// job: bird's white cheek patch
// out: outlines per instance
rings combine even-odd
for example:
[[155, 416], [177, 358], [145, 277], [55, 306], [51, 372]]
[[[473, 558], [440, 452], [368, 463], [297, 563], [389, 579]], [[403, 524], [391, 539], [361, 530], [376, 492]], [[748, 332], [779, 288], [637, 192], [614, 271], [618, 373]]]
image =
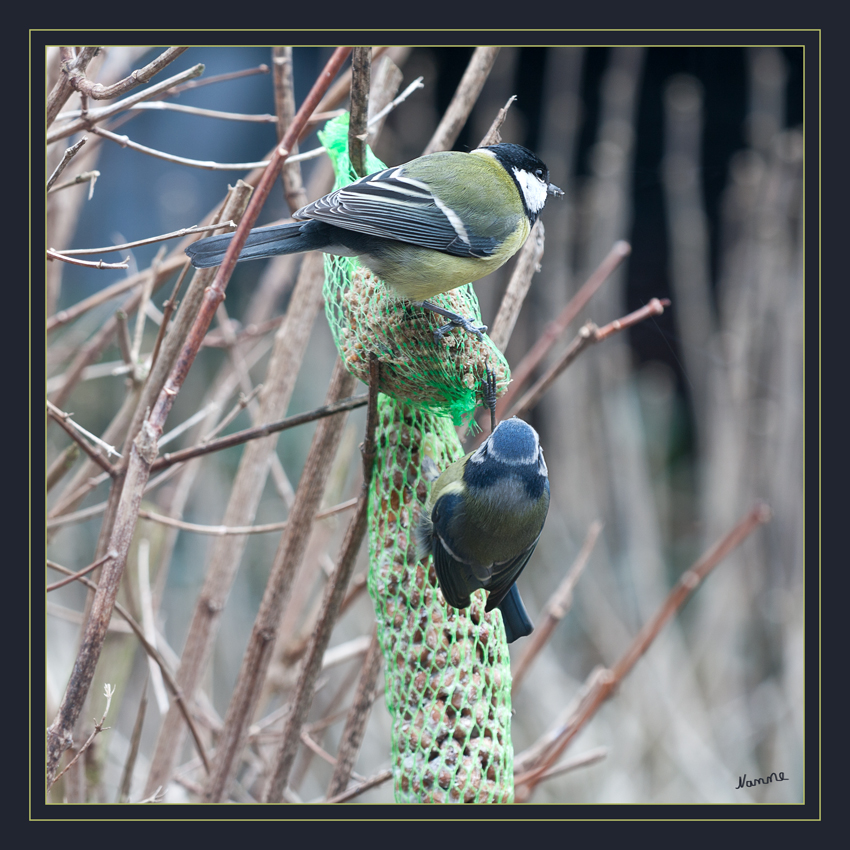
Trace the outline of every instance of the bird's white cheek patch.
[[532, 174], [528, 172], [513, 167], [513, 172], [522, 190], [525, 200], [527, 206], [532, 213], [537, 213], [544, 207], [547, 198], [548, 186]]

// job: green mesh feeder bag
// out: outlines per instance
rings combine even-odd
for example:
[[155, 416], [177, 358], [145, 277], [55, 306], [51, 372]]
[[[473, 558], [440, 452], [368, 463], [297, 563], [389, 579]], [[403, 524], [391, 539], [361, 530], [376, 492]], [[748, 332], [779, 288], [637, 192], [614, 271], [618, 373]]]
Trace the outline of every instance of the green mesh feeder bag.
[[385, 666], [386, 701], [392, 720], [392, 764], [396, 802], [512, 803], [513, 799], [513, 752], [510, 735], [511, 687], [510, 659], [500, 611], [484, 612], [487, 595], [482, 589], [472, 594], [469, 607], [459, 610], [445, 604], [430, 557], [418, 559], [415, 524], [427, 501], [431, 485], [422, 472], [422, 458], [429, 455], [441, 470], [464, 454], [450, 419], [380, 396], [377, 433], [377, 457], [370, 490], [369, 515], [370, 568], [367, 587], [374, 602]]
[[[418, 406], [451, 418], [456, 425], [468, 420], [476, 407], [483, 402], [482, 393], [488, 367], [494, 373], [497, 394], [503, 393], [509, 382], [509, 368], [502, 354], [486, 335], [481, 338], [458, 329], [436, 342], [433, 333], [443, 322], [441, 317], [392, 293], [383, 282], [354, 258], [325, 255], [325, 311], [339, 355], [351, 373], [368, 384], [370, 355], [374, 352], [381, 364], [380, 391], [396, 399], [409, 399]], [[337, 177], [334, 190], [357, 180], [348, 158], [348, 114], [328, 122], [320, 137], [332, 160]], [[479, 323], [481, 319], [479, 302], [470, 284], [428, 299], [435, 304]], [[367, 149], [367, 170], [371, 173], [384, 169], [385, 165]]]
[[[509, 383], [508, 364], [487, 335], [481, 339], [460, 329], [435, 342], [434, 333], [442, 318], [389, 292], [385, 284], [355, 259], [326, 256], [324, 292], [328, 319], [339, 354], [349, 371], [368, 384], [370, 356], [376, 354], [380, 367], [376, 460], [369, 493], [369, 592], [374, 602], [386, 675], [386, 700], [392, 721], [392, 761], [396, 802], [513, 803], [513, 752], [510, 735], [511, 705], [510, 658], [500, 611], [485, 612], [486, 591], [473, 592], [470, 605], [461, 611], [445, 604], [430, 557], [418, 558], [415, 526], [427, 503], [432, 481], [422, 472], [423, 457], [430, 457], [440, 471], [464, 454], [454, 426], [468, 420], [481, 399], [488, 368], [495, 377], [497, 396]], [[356, 180], [347, 158], [348, 115], [331, 121], [320, 136], [334, 163], [337, 189]], [[469, 284], [430, 299], [438, 305], [480, 323], [480, 307]], [[368, 151], [367, 168], [371, 173], [385, 167]]]

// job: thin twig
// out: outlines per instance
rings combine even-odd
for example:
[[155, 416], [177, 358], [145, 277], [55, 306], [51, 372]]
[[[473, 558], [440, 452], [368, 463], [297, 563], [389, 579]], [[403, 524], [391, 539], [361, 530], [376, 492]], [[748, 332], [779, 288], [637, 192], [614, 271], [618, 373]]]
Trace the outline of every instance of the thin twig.
[[[107, 560], [115, 557], [117, 553], [111, 550], [88, 566], [77, 572], [69, 575], [64, 579], [46, 586], [45, 592], [49, 593], [62, 587], [84, 576], [101, 565]], [[65, 570], [59, 565], [46, 558], [47, 565], [58, 570]]]
[[72, 179], [53, 186], [48, 191], [48, 195], [76, 185], [80, 185], [87, 182], [91, 184], [89, 189], [88, 198], [91, 199], [93, 195], [94, 186], [97, 180], [101, 176], [101, 172], [97, 170], [82, 172]]
[[71, 146], [66, 149], [61, 160], [49, 178], [46, 185], [46, 191], [49, 192], [70, 161], [87, 141], [87, 137], [83, 137]]
[[370, 641], [369, 648], [364, 659], [354, 698], [348, 714], [337, 753], [335, 768], [326, 792], [328, 797], [332, 798], [343, 792], [347, 786], [364, 736], [366, 724], [376, 695], [376, 681], [381, 668], [382, 658], [381, 648], [375, 628]]
[[761, 502], [756, 504], [738, 524], [684, 573], [656, 613], [640, 630], [625, 653], [611, 669], [598, 671], [593, 674], [593, 682], [573, 714], [558, 731], [552, 746], [534, 767], [515, 777], [516, 786], [524, 785], [518, 803], [527, 800], [536, 785], [560, 756], [572, 740], [631, 670], [639, 659], [648, 649], [661, 630], [676, 613], [704, 579], [727, 555], [741, 544], [756, 528], [770, 520], [771, 514], [769, 507]]
[[[142, 627], [121, 603], [115, 602], [114, 610], [125, 620], [142, 645], [148, 655], [156, 661], [191, 732], [197, 750], [208, 774], [210, 768], [209, 761], [198, 730], [187, 704], [185, 698], [164, 659], [156, 648], [147, 641]], [[97, 591], [98, 585], [86, 578], [74, 575], [75, 579], [91, 590]], [[58, 571], [71, 575], [70, 570], [52, 562], [47, 561], [47, 565]]]
[[359, 784], [337, 795], [324, 801], [329, 804], [337, 804], [345, 802], [359, 795], [372, 788], [382, 784], [393, 777], [392, 769], [388, 769], [379, 773]]
[[564, 352], [541, 377], [513, 407], [505, 418], [520, 416], [535, 406], [557, 378], [578, 356], [586, 348], [605, 339], [612, 334], [626, 329], [652, 316], [660, 315], [670, 303], [669, 299], [661, 299], [653, 298], [647, 305], [600, 328], [589, 322], [581, 328], [577, 336]]
[[628, 243], [621, 241], [616, 243], [605, 258], [555, 319], [547, 325], [530, 350], [512, 372], [512, 382], [505, 394], [501, 397], [497, 406], [497, 418], [502, 419], [512, 400], [525, 386], [529, 378], [560, 336], [582, 311], [592, 296], [629, 254], [632, 249]]
[[479, 147], [485, 147], [497, 144], [501, 141], [500, 129], [506, 119], [508, 111], [510, 107], [516, 99], [516, 95], [512, 95], [500, 110], [487, 132], [479, 144]]
[[125, 78], [109, 86], [105, 86], [100, 83], [95, 83], [87, 79], [83, 71], [79, 70], [69, 73], [69, 79], [73, 87], [82, 94], [97, 100], [110, 99], [119, 96], [148, 81], [187, 50], [189, 46], [181, 46], [169, 48], [154, 60], [143, 68], [135, 70]]
[[593, 522], [588, 530], [583, 546], [570, 569], [543, 609], [543, 618], [525, 644], [524, 652], [517, 664], [516, 671], [513, 675], [512, 690], [516, 695], [529, 668], [571, 606], [573, 590], [586, 565], [602, 527], [602, 523], [598, 520]]
[[78, 119], [69, 122], [47, 134], [46, 142], [49, 146], [54, 142], [75, 134], [80, 131], [88, 130], [95, 131], [94, 123], [103, 121], [127, 109], [136, 103], [154, 98], [178, 83], [201, 75], [205, 69], [201, 63], [191, 68], [129, 97], [102, 108], [90, 110]]
[[450, 149], [456, 140], [468, 117], [485, 83], [500, 50], [498, 46], [478, 46], [474, 51], [453, 98], [433, 136], [425, 148], [424, 154]]
[[117, 143], [123, 147], [169, 162], [205, 170], [238, 170], [242, 171], [257, 168], [264, 168], [270, 166], [271, 160], [263, 161], [236, 163], [222, 163], [206, 160], [198, 160], [167, 153], [141, 144], [133, 141], [127, 136], [114, 133], [104, 128], [91, 126], [90, 132]]
[[352, 53], [351, 86], [351, 104], [348, 135], [348, 149], [351, 166], [358, 177], [366, 177], [366, 139], [368, 135], [368, 108], [371, 74], [371, 48], [367, 46], [354, 46]]
[[291, 416], [273, 423], [252, 427], [200, 445], [169, 453], [165, 453], [154, 462], [151, 472], [206, 454], [235, 446], [304, 424], [361, 407], [368, 403], [368, 394], [362, 394], [303, 413]]
[[[236, 527], [206, 525], [188, 522], [146, 510], [140, 510], [139, 517], [172, 527], [191, 532], [216, 536], [261, 534], [281, 531], [287, 527], [288, 521], [259, 525]], [[316, 514], [315, 519], [319, 520], [336, 514], [356, 506], [357, 499], [351, 499]]]
[[108, 713], [115, 690], [114, 686], [105, 683], [104, 688], [104, 695], [107, 701], [105, 710], [99, 722], [95, 719], [95, 724], [94, 729], [89, 737], [74, 757], [57, 776], [53, 780], [48, 786], [47, 790], [49, 791], [53, 784], [57, 781], [74, 765], [90, 746], [97, 735], [112, 727], [104, 727], [103, 724]]
[[88, 261], [78, 260], [52, 249], [46, 249], [46, 256], [48, 260], [59, 260], [71, 264], [96, 269], [125, 269], [129, 267], [128, 261], [121, 263], [106, 263], [102, 261], [92, 262]]
[[114, 475], [116, 471], [111, 464], [89, 445], [88, 441], [82, 438], [81, 434], [102, 446], [111, 454], [120, 455], [115, 448], [104, 443], [98, 438], [80, 426], [71, 419], [71, 415], [60, 410], [48, 400], [46, 402], [48, 415], [62, 427], [66, 432], [83, 450], [93, 462], [110, 475]]
[[105, 253], [133, 248], [175, 238], [179, 238], [222, 228], [224, 232], [236, 229], [236, 222], [230, 220], [213, 224], [192, 226], [169, 233], [117, 245], [97, 248], [79, 249], [66, 250], [62, 252], [64, 256], [75, 256], [91, 254]]
[[377, 424], [377, 404], [380, 364], [373, 352], [370, 362], [370, 387], [365, 440], [361, 449], [363, 460], [363, 480], [357, 506], [347, 529], [334, 575], [327, 584], [321, 610], [292, 700], [292, 710], [287, 717], [281, 743], [274, 760], [274, 768], [263, 797], [265, 802], [281, 802], [297, 752], [300, 730], [310, 708], [323, 657], [345, 593], [367, 525], [368, 517], [368, 495], [376, 453], [375, 432]]
[[276, 147], [271, 164], [265, 171], [210, 287], [206, 289], [198, 314], [172, 371], [157, 399], [149, 418], [144, 420], [129, 452], [124, 485], [117, 499], [106, 546], [117, 549], [118, 555], [103, 572], [91, 608], [91, 613], [69, 683], [58, 712], [47, 733], [46, 782], [51, 784], [61, 755], [71, 745], [71, 733], [90, 687], [103, 644], [137, 521], [143, 493], [151, 474], [150, 469], [157, 452], [157, 441], [163, 430], [164, 423], [192, 365], [219, 304], [223, 300], [226, 286], [250, 230], [264, 204], [281, 165], [288, 155], [288, 146], [293, 143], [351, 50], [348, 46], [335, 50], [299, 111], [283, 142]]

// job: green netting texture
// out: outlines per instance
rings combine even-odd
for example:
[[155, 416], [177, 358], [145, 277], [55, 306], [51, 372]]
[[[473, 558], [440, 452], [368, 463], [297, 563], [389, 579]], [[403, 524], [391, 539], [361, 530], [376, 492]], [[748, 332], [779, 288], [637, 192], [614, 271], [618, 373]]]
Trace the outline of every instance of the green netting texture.
[[[504, 392], [510, 380], [508, 365], [501, 353], [486, 334], [482, 339], [461, 330], [455, 330], [438, 343], [432, 334], [445, 320], [415, 304], [401, 298], [354, 258], [326, 255], [324, 292], [326, 315], [340, 356], [350, 372], [368, 384], [370, 354], [375, 353], [382, 364], [379, 390], [393, 398], [408, 399], [432, 412], [450, 417], [456, 425], [467, 419], [481, 401], [481, 391], [488, 366], [495, 374], [498, 393]], [[347, 148], [348, 114], [329, 121], [319, 136], [333, 162], [336, 174], [335, 190], [358, 179], [350, 166]], [[470, 284], [429, 299], [434, 303], [481, 324], [480, 305]], [[367, 150], [367, 166], [370, 173], [386, 167]]]
[[474, 592], [470, 606], [462, 611], [445, 605], [430, 558], [418, 560], [414, 525], [429, 495], [430, 483], [422, 474], [422, 458], [428, 454], [440, 470], [464, 454], [451, 421], [406, 402], [396, 401], [380, 395], [376, 465], [371, 485], [369, 511], [370, 563], [368, 587], [375, 606], [386, 672], [386, 701], [392, 720], [392, 761], [396, 803], [432, 802], [509, 803], [513, 801], [513, 751], [510, 737], [511, 703], [510, 657], [499, 610], [485, 613], [486, 592]]

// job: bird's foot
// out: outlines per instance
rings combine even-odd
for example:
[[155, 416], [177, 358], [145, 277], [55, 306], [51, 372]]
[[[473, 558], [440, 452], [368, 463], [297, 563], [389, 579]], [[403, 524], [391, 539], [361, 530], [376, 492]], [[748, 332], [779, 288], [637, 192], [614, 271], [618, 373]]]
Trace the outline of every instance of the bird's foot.
[[496, 403], [497, 399], [496, 380], [495, 372], [490, 368], [488, 363], [486, 370], [486, 378], [482, 393], [483, 400], [485, 405], [490, 410], [491, 433], [495, 430], [496, 422]]
[[438, 306], [428, 301], [422, 301], [422, 307], [449, 319], [449, 323], [434, 330], [434, 336], [435, 342], [440, 342], [446, 334], [459, 327], [481, 339], [487, 330], [487, 325], [478, 325], [462, 316], [446, 309]]

